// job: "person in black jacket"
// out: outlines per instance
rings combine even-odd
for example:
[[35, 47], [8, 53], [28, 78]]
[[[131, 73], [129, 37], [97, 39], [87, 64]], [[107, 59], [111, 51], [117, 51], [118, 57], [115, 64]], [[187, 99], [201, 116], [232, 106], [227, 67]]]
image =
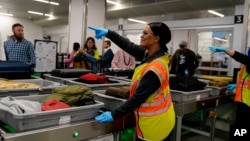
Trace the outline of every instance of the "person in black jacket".
[[199, 66], [199, 62], [197, 57], [193, 51], [187, 48], [187, 43], [186, 41], [182, 41], [179, 45], [179, 49], [175, 52], [172, 58], [171, 68], [170, 73], [172, 74], [189, 76], [193, 76], [195, 73], [196, 68]]
[[95, 117], [95, 120], [101, 123], [111, 122], [129, 113], [135, 113], [136, 129], [136, 135], [137, 133], [136, 141], [156, 140], [159, 141], [170, 141], [170, 134], [174, 127], [176, 118], [171, 96], [170, 95], [168, 68], [169, 59], [168, 54], [168, 50], [166, 45], [171, 39], [171, 32], [169, 28], [166, 24], [159, 22], [154, 22], [146, 25], [143, 30], [141, 36], [140, 44], [138, 45], [131, 42], [117, 33], [111, 30], [103, 28], [98, 28], [90, 27], [88, 28], [95, 31], [95, 36], [98, 40], [103, 37], [109, 38], [113, 42], [119, 47], [137, 59], [141, 61], [141, 65], [137, 66], [133, 75], [130, 88], [130, 98], [122, 105], [118, 108], [112, 111], [107, 111]]
[[111, 47], [111, 41], [107, 40], [105, 42], [104, 40], [103, 46], [105, 50], [104, 49], [104, 53], [101, 59], [102, 70], [103, 69], [109, 68], [111, 67], [111, 63], [114, 56], [113, 50], [112, 52], [110, 45]]
[[[224, 52], [234, 59], [234, 60], [243, 64], [239, 73], [238, 74], [237, 80], [236, 84], [229, 84], [228, 88], [228, 91], [233, 91], [235, 88], [235, 96], [234, 101], [237, 103], [236, 114], [235, 124], [231, 125], [230, 130], [230, 141], [240, 140], [243, 141], [249, 141], [250, 135], [250, 84], [250, 48], [247, 48], [246, 55], [245, 55], [229, 48], [212, 46], [209, 48], [211, 52]], [[243, 136], [239, 137], [240, 138], [235, 137], [235, 133], [238, 129], [245, 129], [248, 133]]]

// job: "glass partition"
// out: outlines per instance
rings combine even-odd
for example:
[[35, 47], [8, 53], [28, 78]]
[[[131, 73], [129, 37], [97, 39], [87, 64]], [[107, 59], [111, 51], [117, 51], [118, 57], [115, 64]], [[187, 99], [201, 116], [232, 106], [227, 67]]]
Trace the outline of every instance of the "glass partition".
[[209, 49], [208, 47], [210, 46], [223, 47], [229, 48], [231, 43], [232, 38], [232, 34], [231, 30], [213, 30], [215, 31], [210, 31], [198, 32], [198, 56], [200, 60], [200, 65], [198, 69], [197, 73], [203, 75], [224, 75], [226, 76], [229, 70], [229, 56], [223, 52], [216, 53], [212, 53]]

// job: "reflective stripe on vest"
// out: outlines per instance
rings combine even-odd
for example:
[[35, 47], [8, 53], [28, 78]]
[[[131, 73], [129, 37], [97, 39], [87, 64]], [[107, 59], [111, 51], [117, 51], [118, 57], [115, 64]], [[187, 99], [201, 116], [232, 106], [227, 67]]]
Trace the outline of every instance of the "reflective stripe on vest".
[[250, 106], [250, 97], [249, 93], [250, 89], [250, 76], [247, 72], [246, 70], [246, 66], [244, 65], [241, 69], [238, 75], [236, 87], [236, 91], [235, 100], [236, 101], [244, 103], [249, 106]]
[[[172, 103], [172, 99], [169, 93], [168, 80], [167, 82], [168, 76], [167, 69], [161, 61], [157, 59], [148, 64], [147, 64], [141, 69], [140, 73], [136, 73], [141, 76], [145, 75], [148, 71], [154, 71], [157, 75], [161, 82], [161, 86], [153, 95], [155, 96], [149, 101], [147, 101], [141, 105], [137, 111], [134, 113], [137, 114], [140, 116], [150, 116], [157, 115], [164, 112], [168, 110], [168, 108]], [[135, 91], [139, 81], [138, 79], [142, 78], [140, 77], [136, 77], [136, 80], [133, 80], [130, 94], [133, 95]]]
[[[146, 103], [141, 106], [140, 105], [140, 110], [137, 112], [135, 112], [136, 116], [138, 114], [140, 116], [150, 116], [157, 115], [163, 113], [167, 111], [171, 105], [172, 102], [171, 97], [170, 99], [168, 95], [167, 97], [165, 97], [162, 101], [149, 103]], [[157, 108], [160, 107], [160, 109]], [[145, 111], [147, 112], [142, 112]]]
[[[155, 92], [150, 95], [145, 102], [135, 109], [134, 110], [136, 121], [136, 133], [138, 137], [144, 140], [159, 140], [164, 139], [166, 135], [168, 135], [173, 128], [174, 126], [174, 121], [172, 120], [168, 123], [169, 121], [164, 119], [176, 119], [175, 118], [175, 114], [173, 108], [172, 99], [170, 93], [168, 78], [168, 57], [169, 56], [165, 55], [156, 59], [149, 63], [140, 65], [135, 69], [134, 74], [132, 79], [130, 95], [131, 97], [135, 93], [136, 89], [138, 86], [141, 79], [147, 72], [152, 71], [157, 75], [160, 81], [161, 87]], [[154, 132], [150, 131], [150, 129], [153, 125], [154, 131], [156, 131], [165, 130], [162, 132], [157, 132], [157, 136]]]

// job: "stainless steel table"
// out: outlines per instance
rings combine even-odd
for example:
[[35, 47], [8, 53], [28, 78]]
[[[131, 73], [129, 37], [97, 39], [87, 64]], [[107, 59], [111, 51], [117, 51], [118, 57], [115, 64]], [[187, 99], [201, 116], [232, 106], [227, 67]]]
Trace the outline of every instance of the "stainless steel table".
[[119, 131], [124, 130], [124, 128], [123, 124], [115, 125], [117, 127], [113, 128], [113, 123], [108, 123], [100, 124], [93, 120], [91, 120], [86, 122], [67, 124], [49, 128], [45, 128], [41, 129], [18, 133], [7, 133], [1, 132], [0, 141], [80, 141], [85, 140], [99, 136], [111, 133], [114, 133], [116, 136], [115, 140], [119, 140]]
[[[182, 119], [184, 115], [190, 113], [194, 112], [198, 110], [205, 109], [210, 109], [214, 111], [215, 113], [217, 107], [224, 104], [228, 103], [233, 102], [234, 96], [234, 94], [226, 94], [228, 95], [216, 96], [215, 96], [199, 100], [200, 101], [191, 101], [180, 103], [175, 103], [174, 106], [176, 114], [177, 119], [176, 124], [175, 130], [174, 141], [181, 141], [181, 139]], [[216, 117], [212, 116], [211, 117], [211, 121], [212, 121], [210, 133], [203, 131], [202, 131], [187, 127], [183, 127], [191, 131], [207, 136], [209, 136], [211, 141], [214, 141], [214, 137], [215, 121]]]

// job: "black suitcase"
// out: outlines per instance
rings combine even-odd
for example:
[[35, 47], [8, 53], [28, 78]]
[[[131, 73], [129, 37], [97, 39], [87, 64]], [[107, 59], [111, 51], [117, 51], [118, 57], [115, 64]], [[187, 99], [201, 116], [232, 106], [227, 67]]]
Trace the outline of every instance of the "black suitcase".
[[0, 61], [0, 76], [1, 78], [12, 79], [31, 79], [32, 72], [32, 68], [31, 65], [30, 65], [26, 63], [15, 61]]
[[119, 76], [127, 76], [128, 79], [131, 79], [133, 75], [134, 71], [135, 70], [127, 69], [119, 69], [107, 68], [109, 69], [105, 69], [104, 72], [106, 75]]
[[54, 76], [64, 78], [77, 78], [87, 73], [93, 72], [91, 70], [83, 69], [55, 69], [51, 71], [51, 75]]

